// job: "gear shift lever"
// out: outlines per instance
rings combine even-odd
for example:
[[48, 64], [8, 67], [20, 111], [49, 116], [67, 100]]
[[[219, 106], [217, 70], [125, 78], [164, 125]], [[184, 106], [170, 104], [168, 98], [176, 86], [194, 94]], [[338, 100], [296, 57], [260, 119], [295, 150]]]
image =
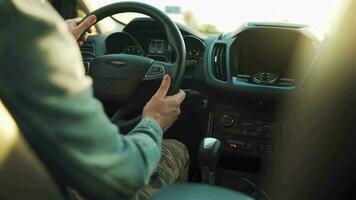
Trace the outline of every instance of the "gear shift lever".
[[204, 138], [201, 142], [199, 148], [198, 156], [199, 160], [202, 178], [202, 182], [208, 184], [214, 184], [215, 182], [215, 172], [217, 164], [221, 151], [221, 143], [218, 139], [214, 138]]

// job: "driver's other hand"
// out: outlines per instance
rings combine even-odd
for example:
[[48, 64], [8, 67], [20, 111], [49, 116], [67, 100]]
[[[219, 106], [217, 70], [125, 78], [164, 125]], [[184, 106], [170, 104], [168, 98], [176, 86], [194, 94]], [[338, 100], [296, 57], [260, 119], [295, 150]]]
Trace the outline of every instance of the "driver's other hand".
[[172, 96], [167, 96], [167, 93], [170, 87], [171, 79], [169, 75], [165, 75], [159, 88], [155, 94], [145, 106], [142, 114], [142, 118], [149, 117], [153, 118], [159, 123], [164, 133], [173, 123], [178, 117], [180, 113], [180, 106], [186, 96], [185, 91], [181, 90], [176, 94]]
[[95, 15], [89, 15], [82, 23], [78, 24], [78, 23], [80, 20], [79, 18], [71, 19], [66, 20], [67, 25], [69, 30], [78, 42], [79, 47], [80, 46], [86, 41], [87, 37], [87, 33], [91, 33], [91, 29], [89, 29], [96, 21], [97, 19]]

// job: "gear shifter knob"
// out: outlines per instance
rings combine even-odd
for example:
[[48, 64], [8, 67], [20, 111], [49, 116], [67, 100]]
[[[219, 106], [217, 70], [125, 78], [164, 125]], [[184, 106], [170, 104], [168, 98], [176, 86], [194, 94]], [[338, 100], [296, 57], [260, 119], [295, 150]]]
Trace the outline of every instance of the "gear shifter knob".
[[212, 184], [214, 184], [215, 180], [215, 172], [217, 164], [221, 151], [221, 143], [218, 139], [214, 138], [204, 138], [201, 142], [199, 148], [198, 156], [202, 175], [202, 179], [203, 183]]

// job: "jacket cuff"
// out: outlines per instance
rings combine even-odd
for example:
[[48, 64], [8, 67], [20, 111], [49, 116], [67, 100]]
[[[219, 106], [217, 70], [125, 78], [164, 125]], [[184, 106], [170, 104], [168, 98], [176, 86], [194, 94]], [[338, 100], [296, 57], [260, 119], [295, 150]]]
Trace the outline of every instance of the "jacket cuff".
[[143, 118], [139, 124], [143, 124], [147, 125], [151, 127], [156, 131], [160, 133], [160, 135], [163, 135], [163, 131], [159, 123], [153, 118], [149, 117], [144, 117], [146, 118]]

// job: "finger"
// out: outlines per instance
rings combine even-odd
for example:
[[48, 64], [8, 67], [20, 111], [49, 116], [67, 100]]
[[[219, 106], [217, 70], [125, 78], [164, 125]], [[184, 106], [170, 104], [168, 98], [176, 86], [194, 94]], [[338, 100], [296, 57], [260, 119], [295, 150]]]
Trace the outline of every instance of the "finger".
[[153, 97], [164, 97], [166, 96], [169, 89], [171, 83], [171, 79], [169, 75], [164, 75], [162, 82], [159, 88]]
[[179, 104], [181, 104], [184, 100], [186, 96], [185, 92], [182, 90], [178, 90], [180, 91], [176, 94], [170, 97], [176, 100], [175, 101]]
[[89, 16], [76, 27], [76, 30], [81, 34], [95, 23], [97, 18], [96, 17], [95, 15], [91, 15]]

